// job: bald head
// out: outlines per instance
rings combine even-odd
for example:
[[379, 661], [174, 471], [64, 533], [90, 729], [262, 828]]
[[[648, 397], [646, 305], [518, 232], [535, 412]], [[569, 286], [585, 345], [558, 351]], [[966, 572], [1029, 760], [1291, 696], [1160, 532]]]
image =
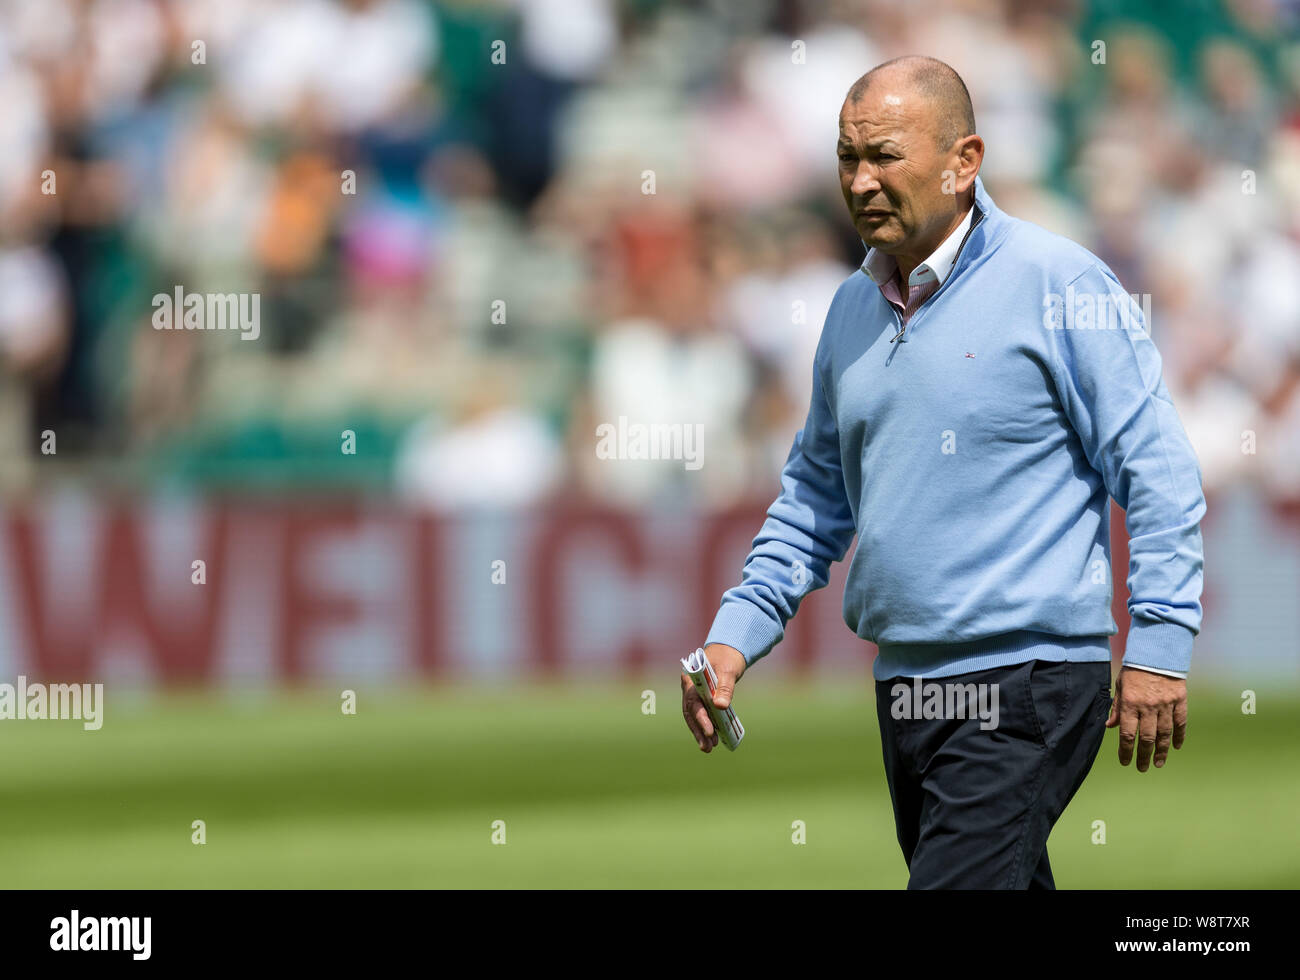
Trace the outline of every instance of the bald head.
[[958, 140], [976, 132], [973, 108], [968, 90], [958, 73], [944, 62], [927, 56], [909, 55], [887, 61], [865, 73], [851, 87], [845, 101], [846, 107], [856, 103], [874, 93], [879, 86], [887, 85], [891, 88], [919, 96], [925, 104], [940, 149], [945, 149]]

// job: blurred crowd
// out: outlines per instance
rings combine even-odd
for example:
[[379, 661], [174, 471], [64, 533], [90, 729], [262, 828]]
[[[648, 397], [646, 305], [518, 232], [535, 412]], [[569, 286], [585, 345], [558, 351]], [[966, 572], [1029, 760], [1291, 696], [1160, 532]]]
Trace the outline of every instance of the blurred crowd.
[[[907, 52], [932, 54], [954, 66], [968, 84], [986, 149], [983, 182], [1001, 209], [1073, 238], [1103, 257], [1131, 293], [1148, 293], [1167, 384], [1201, 459], [1207, 492], [1250, 482], [1280, 501], [1300, 498], [1300, 7], [1292, 0], [1203, 0], [1135, 5], [1117, 0], [822, 0], [436, 0], [0, 0], [0, 492], [29, 493], [64, 468], [138, 483], [297, 490], [367, 486], [442, 508], [588, 498], [619, 504], [769, 498], [810, 399], [812, 353], [834, 289], [865, 257], [840, 197], [834, 152], [837, 112], [850, 83], [876, 63]], [[679, 460], [616, 464], [596, 454], [596, 426], [629, 422], [702, 425], [704, 467], [691, 472]], [[152, 297], [186, 292], [258, 295], [261, 323], [257, 340], [226, 332], [154, 330]]]

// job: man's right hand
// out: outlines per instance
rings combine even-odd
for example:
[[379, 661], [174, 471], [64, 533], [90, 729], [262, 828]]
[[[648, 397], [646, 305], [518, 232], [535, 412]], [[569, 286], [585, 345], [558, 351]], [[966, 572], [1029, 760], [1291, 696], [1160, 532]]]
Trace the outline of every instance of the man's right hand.
[[[736, 683], [746, 668], [744, 657], [738, 650], [729, 646], [714, 643], [703, 648], [713, 668], [717, 679], [717, 687], [713, 699], [715, 708], [723, 709], [730, 705]], [[689, 677], [683, 672], [681, 678], [683, 690], [682, 701], [683, 713], [688, 727], [702, 751], [708, 753], [718, 744], [719, 738], [708, 712]]]

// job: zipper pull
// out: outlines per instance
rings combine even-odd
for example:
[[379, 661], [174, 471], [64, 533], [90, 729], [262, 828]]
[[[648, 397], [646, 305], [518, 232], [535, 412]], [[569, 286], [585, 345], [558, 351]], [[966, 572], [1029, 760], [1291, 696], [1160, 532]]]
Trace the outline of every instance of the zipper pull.
[[906, 328], [906, 324], [903, 324], [900, 329], [898, 333], [892, 338], [890, 342], [891, 344], [900, 339], [904, 335]]

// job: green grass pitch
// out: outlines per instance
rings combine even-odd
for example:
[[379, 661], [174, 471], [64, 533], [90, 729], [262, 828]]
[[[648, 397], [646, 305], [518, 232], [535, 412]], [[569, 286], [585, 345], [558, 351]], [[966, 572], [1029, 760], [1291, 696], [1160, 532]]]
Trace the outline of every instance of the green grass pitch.
[[[860, 679], [819, 686], [742, 682], [736, 706], [748, 732], [739, 752], [700, 753], [684, 727], [675, 675], [669, 680], [596, 687], [359, 691], [357, 715], [341, 714], [338, 691], [236, 695], [172, 695], [108, 701], [103, 729], [87, 733], [75, 722], [0, 722], [0, 865], [7, 888], [492, 888], [905, 887], [907, 874], [894, 834], [869, 681]], [[1188, 742], [1161, 771], [1118, 766], [1115, 731], [1108, 732], [1098, 763], [1051, 837], [1050, 851], [1058, 888], [1300, 888], [1300, 763], [1294, 731], [1300, 699], [1261, 698], [1258, 715], [1242, 715], [1238, 700], [1192, 689]], [[642, 713], [641, 691], [652, 686], [658, 695], [657, 713]], [[191, 843], [193, 820], [205, 820], [207, 843]], [[1105, 820], [1106, 844], [1092, 844], [1094, 820]], [[792, 822], [804, 821], [807, 843], [792, 844]], [[491, 843], [496, 820], [505, 821], [505, 845]]]

